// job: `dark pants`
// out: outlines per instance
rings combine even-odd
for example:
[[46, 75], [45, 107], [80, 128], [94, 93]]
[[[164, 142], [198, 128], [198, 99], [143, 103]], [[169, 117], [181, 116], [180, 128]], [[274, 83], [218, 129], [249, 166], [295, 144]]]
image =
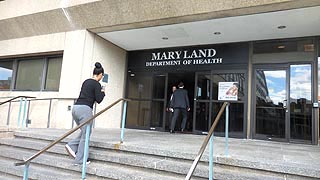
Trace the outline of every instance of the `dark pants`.
[[180, 114], [182, 114], [182, 118], [181, 129], [185, 129], [186, 124], [187, 120], [187, 110], [185, 109], [179, 108], [175, 108], [173, 113], [173, 117], [171, 122], [171, 126], [170, 129], [173, 130], [175, 129], [176, 120], [177, 120]]

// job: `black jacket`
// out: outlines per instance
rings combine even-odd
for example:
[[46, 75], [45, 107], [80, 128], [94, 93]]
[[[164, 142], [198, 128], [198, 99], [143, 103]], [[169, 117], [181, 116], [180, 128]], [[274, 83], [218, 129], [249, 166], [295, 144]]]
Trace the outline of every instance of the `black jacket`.
[[103, 92], [101, 92], [101, 86], [99, 82], [93, 79], [88, 79], [84, 81], [82, 85], [80, 94], [75, 104], [78, 105], [87, 105], [91, 108], [93, 108], [93, 106], [94, 102], [101, 103], [105, 95], [105, 93]]
[[173, 96], [170, 106], [172, 108], [177, 108], [186, 109], [190, 108], [189, 100], [188, 98], [188, 94], [187, 90], [186, 90], [182, 88], [178, 88], [173, 94]]

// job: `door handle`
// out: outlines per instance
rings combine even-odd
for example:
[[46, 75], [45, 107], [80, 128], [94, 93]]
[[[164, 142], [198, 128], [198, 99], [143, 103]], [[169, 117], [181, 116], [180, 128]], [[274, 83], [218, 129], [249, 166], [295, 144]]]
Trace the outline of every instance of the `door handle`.
[[285, 100], [287, 99], [283, 100], [283, 108], [287, 108], [287, 100]]

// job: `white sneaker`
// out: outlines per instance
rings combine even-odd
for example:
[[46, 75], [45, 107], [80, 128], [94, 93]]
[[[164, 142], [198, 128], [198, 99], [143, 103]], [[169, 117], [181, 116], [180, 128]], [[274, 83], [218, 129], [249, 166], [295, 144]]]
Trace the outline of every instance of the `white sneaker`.
[[[83, 164], [81, 163], [73, 163], [73, 165], [77, 166], [81, 166]], [[92, 162], [90, 161], [88, 161], [87, 159], [86, 165], [88, 165]]]
[[65, 148], [68, 154], [74, 158], [76, 158], [76, 154], [75, 153], [67, 143], [65, 146]]

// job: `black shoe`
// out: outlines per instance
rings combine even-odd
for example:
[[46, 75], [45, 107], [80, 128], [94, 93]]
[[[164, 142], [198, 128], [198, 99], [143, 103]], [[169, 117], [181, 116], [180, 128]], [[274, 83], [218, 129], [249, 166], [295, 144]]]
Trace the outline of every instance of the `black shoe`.
[[170, 134], [172, 134], [176, 132], [174, 130], [170, 130]]

